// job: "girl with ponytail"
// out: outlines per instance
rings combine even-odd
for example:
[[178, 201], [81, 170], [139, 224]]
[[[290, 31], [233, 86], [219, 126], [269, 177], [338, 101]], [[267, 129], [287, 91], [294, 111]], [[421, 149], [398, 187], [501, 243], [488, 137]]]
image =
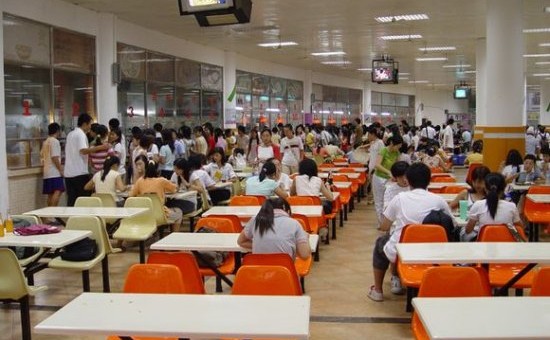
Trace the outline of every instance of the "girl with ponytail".
[[124, 191], [126, 188], [118, 171], [120, 164], [119, 158], [115, 156], [110, 157], [106, 158], [103, 164], [103, 169], [95, 173], [91, 180], [85, 185], [85, 190], [92, 191], [93, 189], [97, 193], [106, 193], [111, 194], [116, 202], [117, 198], [116, 191]]
[[254, 254], [286, 253], [294, 260], [297, 256], [303, 259], [308, 259], [311, 255], [311, 250], [309, 244], [309, 235], [302, 228], [300, 224], [289, 216], [291, 212], [290, 207], [286, 201], [277, 197], [276, 199], [269, 199], [265, 201], [256, 217], [249, 221], [239, 236], [238, 243], [241, 247], [252, 250], [253, 255]]
[[505, 177], [499, 173], [490, 173], [485, 177], [486, 199], [476, 201], [472, 206], [468, 214], [468, 222], [461, 236], [462, 240], [466, 241], [475, 240], [481, 226], [489, 224], [513, 224], [523, 226], [516, 205], [503, 199], [503, 195], [506, 185]]
[[254, 176], [247, 179], [246, 184], [245, 191], [246, 195], [263, 195], [267, 197], [271, 196], [276, 195], [285, 200], [288, 195], [287, 192], [283, 190], [275, 179], [277, 171], [275, 164], [271, 161], [267, 161], [262, 167], [260, 171], [258, 176]]

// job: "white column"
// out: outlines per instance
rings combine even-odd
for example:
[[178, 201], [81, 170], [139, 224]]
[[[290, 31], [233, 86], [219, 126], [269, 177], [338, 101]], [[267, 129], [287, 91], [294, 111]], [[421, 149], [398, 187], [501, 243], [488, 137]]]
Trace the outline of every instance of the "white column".
[[[6, 125], [5, 108], [5, 96], [4, 69], [4, 62], [0, 68], [0, 129], [3, 129], [0, 133], [0, 183], [5, 183], [2, 185], [3, 191], [0, 195], [0, 213], [4, 216], [6, 216], [9, 206], [8, 179], [7, 161], [6, 144], [6, 136], [5, 129]], [[3, 25], [0, 25], [0, 56], [4, 56], [3, 47]], [[0, 0], [0, 13], [3, 13], [4, 7], [4, 2]]]
[[487, 126], [519, 126], [523, 125], [524, 76], [523, 71], [523, 54], [524, 48], [522, 27], [523, 11], [521, 0], [487, 0], [487, 51], [486, 60], [491, 61], [486, 63], [486, 87], [487, 98], [486, 102], [487, 112]]
[[479, 38], [476, 42], [476, 126], [485, 126], [487, 122], [487, 88], [486, 71], [487, 43], [485, 38]]
[[304, 74], [303, 91], [303, 112], [311, 113], [312, 112], [311, 107], [312, 103], [311, 100], [311, 96], [313, 92], [312, 85], [312, 71], [310, 70], [305, 70]]
[[105, 13], [98, 13], [98, 33], [96, 39], [97, 78], [97, 98], [98, 122], [106, 125], [111, 118], [116, 118], [121, 119], [118, 114], [117, 97], [117, 84], [112, 82], [112, 66], [116, 61], [116, 46], [117, 42], [116, 35], [116, 18], [113, 14]]
[[230, 101], [228, 98], [233, 90], [236, 84], [236, 53], [226, 51], [224, 55], [224, 91], [223, 95], [224, 105], [224, 128], [236, 128], [236, 114], [235, 110], [236, 104], [236, 95]]
[[550, 126], [550, 110], [548, 110], [550, 107], [550, 81], [546, 80], [541, 81], [540, 94], [540, 116], [539, 120], [540, 124], [546, 126]]

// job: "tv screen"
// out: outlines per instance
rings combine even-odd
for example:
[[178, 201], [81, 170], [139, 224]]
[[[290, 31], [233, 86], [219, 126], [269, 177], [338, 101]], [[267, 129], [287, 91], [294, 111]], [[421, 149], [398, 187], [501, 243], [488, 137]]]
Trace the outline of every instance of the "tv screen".
[[397, 78], [398, 71], [397, 68], [397, 64], [392, 61], [378, 60], [373, 60], [372, 71], [371, 75], [372, 79], [372, 82], [379, 83], [397, 83], [398, 79]]
[[469, 96], [470, 89], [466, 87], [455, 87], [454, 92], [454, 98], [457, 99], [467, 99]]
[[233, 0], [179, 0], [182, 12], [188, 12], [190, 13], [195, 12], [208, 11], [213, 10], [226, 9], [233, 6], [234, 2]]

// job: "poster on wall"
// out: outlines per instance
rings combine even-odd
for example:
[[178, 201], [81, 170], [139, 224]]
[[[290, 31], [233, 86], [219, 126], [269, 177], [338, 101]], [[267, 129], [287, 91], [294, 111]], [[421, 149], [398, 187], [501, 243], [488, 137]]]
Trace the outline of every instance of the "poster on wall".
[[223, 92], [223, 81], [222, 68], [217, 66], [207, 65], [201, 65], [201, 86], [203, 90], [207, 90], [219, 92]]
[[50, 65], [50, 32], [49, 27], [7, 16], [6, 16], [3, 23], [4, 37], [3, 46], [4, 44], [4, 58], [7, 60], [16, 61], [22, 63], [29, 63], [43, 65]]
[[144, 50], [140, 49], [130, 46], [119, 44], [117, 55], [118, 60], [123, 78], [130, 79], [134, 79], [145, 80], [145, 57], [146, 55]]
[[269, 77], [261, 75], [253, 75], [252, 80], [252, 93], [256, 95], [269, 95]]
[[199, 63], [184, 59], [180, 59], [176, 61], [176, 81], [177, 85], [185, 88], [194, 89], [199, 89], [201, 84], [200, 85], [200, 80], [201, 68]]
[[287, 84], [288, 98], [291, 99], [302, 99], [303, 93], [303, 83], [300, 81], [288, 81]]
[[250, 93], [252, 90], [252, 81], [251, 74], [237, 71], [236, 86], [236, 91], [239, 93]]
[[286, 97], [287, 83], [285, 79], [277, 78], [273, 77], [270, 79], [270, 83], [271, 95], [277, 97]]

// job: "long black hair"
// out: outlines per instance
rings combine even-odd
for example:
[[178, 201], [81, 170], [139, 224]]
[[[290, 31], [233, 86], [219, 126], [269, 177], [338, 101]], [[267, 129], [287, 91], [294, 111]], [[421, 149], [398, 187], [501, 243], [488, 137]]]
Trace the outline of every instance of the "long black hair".
[[282, 209], [291, 215], [291, 209], [289, 203], [279, 197], [274, 199], [267, 199], [263, 204], [259, 212], [256, 217], [255, 222], [255, 230], [259, 231], [260, 237], [270, 230], [273, 231], [274, 219], [274, 209]]
[[513, 168], [514, 166], [519, 174], [520, 171], [520, 167], [523, 163], [523, 159], [519, 151], [515, 149], [511, 149], [508, 153], [506, 158], [505, 165], [511, 165]]
[[184, 171], [184, 177], [186, 181], [189, 181], [190, 176], [192, 172], [196, 170], [201, 169], [202, 165], [202, 154], [193, 154], [188, 158], [187, 165], [188, 166], [183, 169]]
[[146, 164], [144, 178], [154, 178], [158, 177], [158, 172], [157, 167], [158, 169], [158, 164], [154, 161], [153, 160], [149, 160]]
[[488, 209], [491, 216], [494, 220], [496, 214], [499, 200], [501, 196], [504, 191], [506, 185], [504, 176], [499, 173], [492, 172], [488, 174], [485, 178], [485, 184], [487, 193], [486, 200]]
[[[220, 161], [223, 167], [226, 164], [227, 160], [223, 148], [219, 147], [214, 147], [216, 148], [213, 148], [209, 155], [210, 159], [214, 154], [218, 153], [221, 157], [221, 161]], [[212, 157], [212, 162], [214, 162], [214, 161]]]
[[480, 166], [478, 167], [472, 171], [471, 180], [471, 187], [469, 191], [470, 193], [474, 193], [475, 191], [473, 187], [473, 182], [477, 180], [481, 180], [485, 181], [486, 176], [490, 173], [491, 173], [491, 171], [488, 167], [484, 166]]
[[163, 145], [168, 145], [173, 154], [174, 150], [175, 152], [175, 142], [172, 134], [172, 130], [168, 129], [163, 129], [161, 132], [162, 139], [163, 143]]
[[310, 178], [315, 176], [316, 178], [318, 175], [318, 171], [317, 164], [312, 159], [308, 158], [304, 158], [299, 164], [299, 175], [306, 175]]
[[[188, 161], [182, 158], [179, 158], [174, 161], [174, 167], [180, 169], [184, 172], [184, 176], [185, 178], [185, 173], [189, 167], [188, 162]], [[177, 182], [178, 186], [180, 186], [182, 181], [180, 176], [177, 176]]]
[[112, 166], [115, 165], [120, 166], [120, 160], [118, 157], [114, 156], [109, 156], [111, 157], [107, 157], [105, 161], [104, 161], [102, 173], [101, 177], [101, 181], [104, 182], [106, 177], [110, 171]]
[[262, 182], [267, 176], [271, 176], [275, 174], [276, 172], [276, 167], [274, 163], [269, 161], [263, 165], [259, 175], [259, 181]]

